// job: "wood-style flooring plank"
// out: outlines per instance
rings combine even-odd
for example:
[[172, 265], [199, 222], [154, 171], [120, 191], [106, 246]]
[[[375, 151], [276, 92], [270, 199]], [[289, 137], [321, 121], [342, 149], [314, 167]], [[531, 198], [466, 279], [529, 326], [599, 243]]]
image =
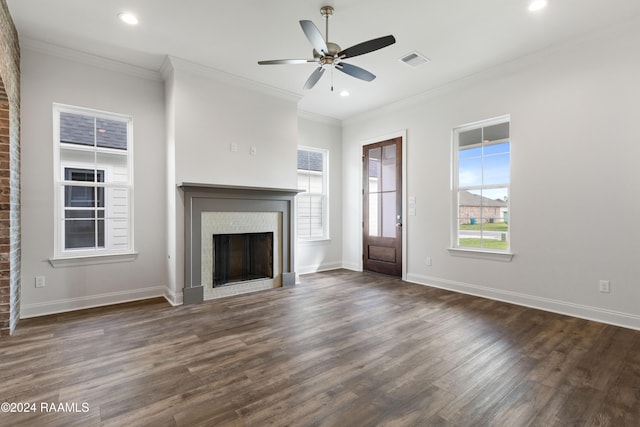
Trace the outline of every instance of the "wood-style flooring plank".
[[45, 404], [88, 404], [87, 410], [20, 413], [0, 412], [0, 426], [400, 426], [640, 426], [640, 332], [405, 282], [383, 275], [338, 270], [302, 276], [298, 286], [229, 297], [192, 306], [170, 307], [162, 298], [20, 321], [15, 335], [0, 340], [0, 401]]

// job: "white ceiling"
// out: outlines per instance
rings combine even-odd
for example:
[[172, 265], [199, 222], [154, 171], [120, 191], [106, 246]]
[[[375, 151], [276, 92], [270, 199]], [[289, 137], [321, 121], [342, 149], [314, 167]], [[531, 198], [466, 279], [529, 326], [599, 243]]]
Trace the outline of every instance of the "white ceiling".
[[[302, 110], [340, 119], [438, 87], [447, 83], [617, 23], [640, 16], [640, 0], [550, 0], [547, 9], [537, 13], [527, 12], [527, 0], [306, 0], [240, 0], [224, 1], [198, 0], [6, 0], [21, 38], [36, 39], [155, 70], [159, 69], [165, 56], [171, 55], [304, 96], [298, 106]], [[378, 75], [372, 83], [366, 83], [336, 71], [333, 76], [335, 91], [330, 92], [331, 74], [329, 70], [311, 91], [301, 89], [316, 64], [259, 66], [257, 60], [312, 58], [312, 50], [298, 23], [302, 19], [312, 19], [324, 35], [324, 23], [319, 11], [322, 5], [332, 5], [336, 10], [330, 21], [330, 40], [344, 48], [377, 37], [393, 34], [398, 41], [394, 45], [347, 61]], [[397, 60], [413, 50], [430, 58], [432, 62], [414, 69]], [[139, 17], [140, 24], [132, 28], [119, 21], [116, 16], [123, 11], [131, 11]], [[338, 94], [343, 89], [350, 90], [351, 96], [344, 98]]]

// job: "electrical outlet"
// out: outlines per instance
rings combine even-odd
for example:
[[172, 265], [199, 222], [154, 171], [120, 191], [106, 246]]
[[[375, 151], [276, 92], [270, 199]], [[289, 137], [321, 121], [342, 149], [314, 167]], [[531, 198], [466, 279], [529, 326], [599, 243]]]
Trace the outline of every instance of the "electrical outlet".
[[238, 144], [236, 143], [231, 143], [230, 146], [230, 151], [233, 152], [237, 152], [238, 150]]
[[610, 282], [607, 280], [600, 280], [599, 283], [599, 291], [603, 293], [610, 293]]
[[432, 266], [432, 259], [431, 257], [427, 257], [426, 260], [426, 265], [428, 266]]
[[36, 276], [35, 279], [35, 287], [38, 288], [44, 288], [45, 286], [45, 277], [43, 276]]
[[250, 146], [250, 155], [254, 156], [257, 155], [257, 148], [252, 146], [251, 148]]

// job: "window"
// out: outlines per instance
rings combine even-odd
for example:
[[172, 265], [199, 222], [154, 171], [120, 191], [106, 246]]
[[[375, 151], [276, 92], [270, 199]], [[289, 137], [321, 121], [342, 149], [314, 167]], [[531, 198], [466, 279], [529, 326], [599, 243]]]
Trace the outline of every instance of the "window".
[[55, 104], [54, 109], [54, 132], [56, 151], [54, 170], [56, 174], [56, 256], [63, 257], [128, 253], [132, 251], [132, 200], [132, 170], [131, 153], [132, 119], [127, 116]]
[[454, 198], [453, 244], [454, 248], [464, 248], [489, 251], [508, 251], [510, 247], [509, 230], [510, 153], [509, 116], [498, 118], [454, 129]]
[[317, 240], [328, 239], [328, 201], [327, 182], [328, 170], [327, 151], [313, 148], [299, 148], [297, 157], [298, 189], [302, 192], [297, 195], [297, 237], [302, 240]]
[[[65, 220], [65, 249], [104, 247], [104, 222], [105, 214], [104, 187], [65, 186], [64, 216]], [[104, 170], [95, 170], [64, 167], [65, 181], [96, 182], [104, 183]]]

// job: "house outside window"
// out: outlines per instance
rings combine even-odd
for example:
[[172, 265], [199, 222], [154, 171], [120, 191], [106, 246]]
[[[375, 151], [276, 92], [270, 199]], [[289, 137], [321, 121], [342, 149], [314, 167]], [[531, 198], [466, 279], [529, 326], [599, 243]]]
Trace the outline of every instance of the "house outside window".
[[509, 115], [460, 127], [454, 129], [453, 199], [455, 216], [452, 222], [452, 239], [454, 248], [490, 251], [506, 251], [510, 250], [509, 217], [510, 172], [510, 157], [511, 145], [509, 132], [510, 126]]
[[55, 148], [54, 165], [56, 188], [56, 219], [55, 256], [66, 257], [131, 253], [133, 248], [132, 227], [132, 193], [133, 185], [132, 162], [132, 119], [128, 116], [63, 105], [54, 104], [54, 142]]
[[298, 190], [302, 191], [296, 196], [297, 222], [297, 237], [301, 240], [323, 240], [329, 238], [328, 227], [328, 151], [314, 148], [301, 147], [298, 149], [297, 162]]

